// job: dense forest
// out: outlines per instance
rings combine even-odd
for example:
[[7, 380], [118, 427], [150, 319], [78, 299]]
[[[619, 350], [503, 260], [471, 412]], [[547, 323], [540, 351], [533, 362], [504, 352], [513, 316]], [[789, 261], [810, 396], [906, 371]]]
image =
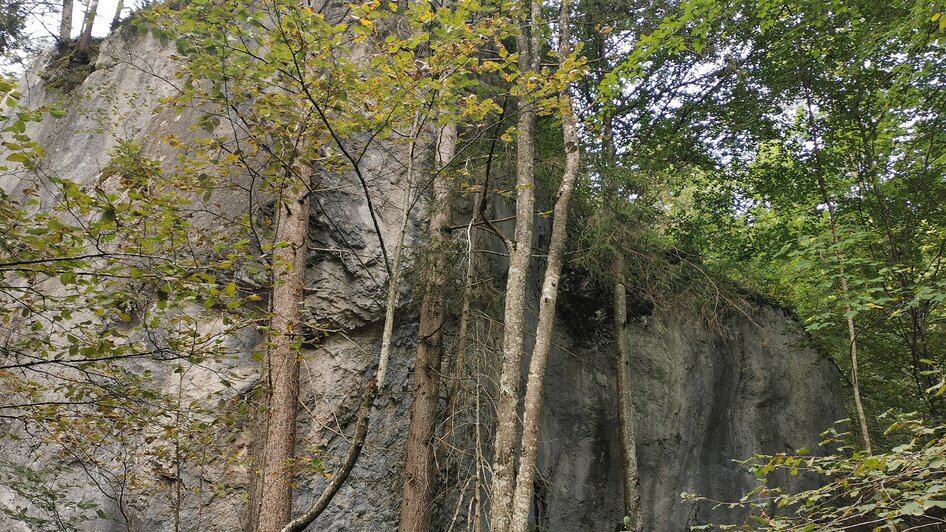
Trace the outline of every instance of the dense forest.
[[[724, 456], [756, 486], [740, 494], [674, 493], [669, 505], [719, 505], [735, 512], [688, 519], [691, 530], [946, 530], [946, 6], [931, 1], [722, 0], [409, 0], [353, 2], [191, 0], [99, 7], [99, 1], [1, 0], [0, 50], [9, 65], [27, 52], [30, 60], [3, 78], [0, 190], [0, 418], [7, 457], [0, 458], [0, 526], [15, 530], [228, 530], [201, 509], [223, 504], [245, 530], [455, 530], [535, 532], [569, 529], [544, 514], [550, 424], [542, 405], [564, 391], [547, 379], [565, 349], [562, 334], [608, 339], [609, 437], [619, 451], [616, 519], [607, 530], [661, 531], [642, 502], [649, 494], [652, 451], [641, 449], [642, 396], [637, 331], [676, 319], [729, 339], [737, 322], [762, 329], [760, 307], [786, 313], [804, 328], [800, 346], [763, 356], [790, 358], [812, 349], [835, 365], [847, 419], [808, 429], [821, 438], [805, 447], [763, 446], [744, 456]], [[384, 528], [325, 518], [363, 466], [376, 434], [386, 434], [381, 477], [396, 486], [398, 513]], [[136, 521], [145, 494], [161, 492], [171, 501], [163, 526]], [[768, 409], [832, 400], [829, 391], [792, 389]], [[105, 83], [105, 79], [152, 80], [162, 91]], [[109, 38], [93, 38], [95, 17], [112, 20]], [[319, 364], [330, 353], [349, 385]], [[27, 28], [36, 16], [45, 21], [46, 38]], [[682, 441], [683, 448], [712, 447], [713, 431], [705, 441]], [[330, 419], [313, 410], [319, 401], [334, 404]], [[89, 484], [108, 506], [82, 495]]]

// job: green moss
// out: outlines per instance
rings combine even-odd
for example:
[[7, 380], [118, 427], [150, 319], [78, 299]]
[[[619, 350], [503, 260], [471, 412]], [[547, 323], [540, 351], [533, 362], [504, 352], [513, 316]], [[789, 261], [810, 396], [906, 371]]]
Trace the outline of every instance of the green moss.
[[87, 77], [94, 71], [102, 40], [98, 39], [93, 41], [88, 63], [84, 64], [74, 61], [74, 42], [66, 43], [58, 47], [40, 76], [45, 82], [47, 89], [62, 94], [69, 94], [82, 84]]

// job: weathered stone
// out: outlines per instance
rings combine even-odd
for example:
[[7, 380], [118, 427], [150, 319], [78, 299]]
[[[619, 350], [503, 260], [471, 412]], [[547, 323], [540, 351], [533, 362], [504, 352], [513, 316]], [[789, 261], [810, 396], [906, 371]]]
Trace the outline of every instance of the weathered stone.
[[[653, 531], [684, 531], [687, 526], [725, 517], [708, 506], [682, 503], [680, 492], [694, 492], [719, 500], [736, 499], [754, 486], [753, 477], [732, 461], [758, 453], [817, 447], [820, 432], [842, 416], [838, 371], [809, 347], [799, 324], [779, 309], [759, 304], [746, 316], [732, 314], [714, 331], [675, 315], [642, 316], [627, 332], [633, 354], [632, 369], [645, 521]], [[376, 363], [387, 275], [363, 193], [349, 174], [322, 177], [311, 215], [312, 247], [307, 278], [306, 310], [311, 324], [334, 331], [305, 353], [301, 389], [306, 408], [300, 411], [299, 449], [321, 448], [330, 471], [346, 452], [360, 394]], [[563, 304], [549, 366], [540, 437], [539, 524], [551, 531], [614, 531], [622, 519], [613, 344], [603, 320], [607, 302], [592, 294], [576, 306]], [[70, 112], [64, 119], [30, 126], [29, 133], [46, 148], [45, 170], [93, 187], [118, 139], [149, 139], [147, 155], [173, 165], [177, 152], [158, 141], [170, 133], [185, 141], [200, 133], [190, 131], [197, 115], [157, 109], [161, 98], [174, 94], [175, 65], [166, 49], [152, 39], [122, 33], [105, 41], [95, 70], [65, 103]], [[389, 376], [377, 400], [365, 449], [350, 479], [311, 530], [375, 532], [396, 530], [416, 324], [407, 302], [403, 300]], [[174, 482], [162, 464], [142, 464], [150, 481], [122, 495], [126, 521], [93, 520], [84, 526], [90, 530], [170, 531], [178, 513], [182, 531], [235, 531], [244, 527], [245, 503], [236, 492], [213, 492], [210, 485], [246, 486], [247, 466], [218, 460], [204, 467], [184, 467], [181, 480], [191, 493], [175, 509]], [[106, 512], [119, 517], [115, 502], [95, 488], [79, 465], [46, 448], [34, 449], [16, 441], [2, 441], [0, 450], [8, 463], [57, 464], [67, 467], [60, 479], [74, 499], [95, 499]], [[385, 155], [370, 152], [363, 171], [378, 177], [370, 182], [385, 242], [394, 243], [405, 188], [396, 178], [384, 178]], [[248, 394], [259, 374], [251, 355], [260, 338], [249, 334], [232, 340], [233, 359], [247, 379], [236, 385], [232, 394]], [[217, 199], [209, 208], [235, 217], [266, 201], [254, 192]], [[58, 97], [45, 91], [34, 70], [21, 88], [29, 105], [49, 104]], [[294, 503], [301, 510], [319, 493], [328, 480], [315, 476], [300, 479]], [[437, 520], [445, 530], [454, 516], [467, 519], [466, 504], [457, 509], [454, 495], [440, 498]], [[3, 471], [0, 505], [9, 509], [31, 504], [8, 488], [11, 471]], [[0, 175], [0, 188], [14, 196], [30, 183], [24, 176]], [[233, 454], [245, 456], [253, 442], [249, 429], [231, 444]], [[208, 375], [193, 375], [189, 391], [216, 386]], [[0, 527], [11, 532], [30, 528], [0, 515]], [[533, 305], [526, 326], [534, 326], [538, 268], [533, 269]], [[547, 228], [539, 223], [536, 239], [540, 247], [547, 238]], [[503, 260], [491, 259], [492, 274], [502, 275]], [[407, 243], [413, 250], [418, 244], [416, 223]], [[45, 198], [39, 209], [49, 209], [54, 198]], [[173, 389], [171, 375], [157, 373]], [[208, 216], [195, 225], [218, 223]]]

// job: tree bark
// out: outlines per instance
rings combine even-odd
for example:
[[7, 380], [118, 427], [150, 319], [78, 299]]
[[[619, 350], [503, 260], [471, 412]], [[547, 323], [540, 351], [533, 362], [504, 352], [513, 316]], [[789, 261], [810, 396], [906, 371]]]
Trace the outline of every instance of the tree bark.
[[[535, 346], [532, 354], [524, 399], [523, 430], [521, 445], [521, 454], [516, 483], [512, 522], [512, 532], [526, 532], [528, 528], [530, 507], [533, 498], [536, 461], [544, 379], [553, 335], [559, 281], [564, 258], [568, 212], [571, 197], [575, 187], [580, 163], [579, 143], [570, 92], [571, 87], [568, 83], [560, 94], [566, 162], [565, 169], [553, 210], [553, 221], [547, 262], [540, 301]], [[570, 43], [570, 4], [569, 0], [562, 0], [559, 28], [560, 34], [559, 59], [561, 68], [565, 68], [565, 62], [571, 54]]]
[[[856, 331], [850, 305], [844, 304], [848, 333], [851, 364], [851, 377], [855, 407], [864, 446], [868, 454], [872, 454], [872, 445], [860, 392], [859, 379]], [[843, 256], [839, 248], [839, 239], [837, 225], [833, 207], [829, 199], [829, 209], [831, 220], [832, 237], [839, 270], [841, 293], [842, 298], [846, 300], [849, 294], [845, 271]]]
[[397, 299], [399, 294], [400, 267], [404, 242], [410, 220], [414, 179], [414, 161], [417, 135], [421, 117], [419, 113], [415, 116], [409, 135], [408, 161], [406, 165], [407, 185], [404, 195], [402, 214], [393, 264], [387, 265], [390, 272], [381, 344], [377, 371], [365, 390], [356, 420], [355, 436], [344, 463], [333, 480], [318, 499], [296, 519], [287, 522], [280, 532], [300, 532], [312, 523], [328, 506], [355, 466], [366, 439], [371, 411], [376, 397], [383, 387], [390, 358]]
[[[499, 385], [491, 489], [490, 525], [493, 532], [506, 532], [510, 529], [515, 485], [515, 451], [518, 432], [518, 405], [523, 343], [523, 329], [526, 288], [533, 236], [534, 196], [534, 131], [536, 111], [529, 94], [523, 93], [519, 98], [518, 107], [519, 111], [516, 170], [516, 224], [514, 240], [506, 243], [510, 255], [504, 307], [503, 360]], [[541, 7], [538, 0], [526, 0], [528, 19], [521, 19], [517, 43], [520, 75], [524, 81], [538, 69], [539, 11]], [[526, 33], [526, 25], [532, 28], [531, 43]]]
[[256, 532], [277, 532], [290, 520], [292, 476], [296, 434], [296, 419], [299, 391], [299, 363], [298, 347], [301, 342], [303, 315], [304, 278], [308, 249], [309, 189], [297, 181], [301, 176], [294, 176], [284, 188], [279, 207], [279, 217], [276, 230], [275, 241], [289, 245], [273, 248], [273, 282], [271, 310], [272, 314], [267, 353], [267, 363], [270, 394], [261, 458], [255, 529]]
[[436, 175], [433, 182], [434, 194], [429, 225], [430, 244], [428, 268], [425, 277], [425, 289], [421, 304], [417, 347], [415, 360], [413, 401], [408, 432], [399, 530], [403, 532], [427, 532], [430, 528], [430, 511], [436, 474], [433, 466], [435, 429], [438, 409], [439, 385], [443, 355], [443, 340], [442, 335], [445, 319], [445, 297], [447, 261], [446, 251], [451, 220], [452, 182], [444, 168], [454, 157], [457, 139], [457, 127], [450, 123], [440, 130], [436, 146]]
[[79, 38], [74, 56], [75, 63], [86, 64], [90, 62], [92, 34], [92, 30], [98, 7], [98, 0], [91, 0], [84, 16], [83, 28]]
[[626, 287], [623, 280], [625, 266], [623, 256], [617, 255], [612, 270], [616, 277], [613, 294], [613, 309], [614, 315], [613, 334], [617, 352], [616, 369], [616, 386], [622, 466], [623, 496], [625, 515], [630, 518], [630, 525], [626, 528], [632, 532], [642, 532], [643, 526], [640, 504], [640, 484], [636, 445], [636, 435], [633, 417], [633, 403], [631, 399], [630, 374], [630, 356], [625, 331], [627, 319], [627, 310]]
[[59, 32], [59, 43], [62, 44], [69, 42], [71, 38], [73, 11], [73, 0], [63, 0], [62, 9], [62, 13]]

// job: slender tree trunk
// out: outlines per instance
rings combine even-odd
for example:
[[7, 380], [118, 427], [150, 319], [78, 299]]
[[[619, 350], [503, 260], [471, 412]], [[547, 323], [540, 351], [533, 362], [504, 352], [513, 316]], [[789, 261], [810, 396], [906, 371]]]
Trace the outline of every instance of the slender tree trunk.
[[636, 444], [636, 435], [633, 417], [633, 403], [631, 399], [630, 372], [630, 359], [628, 345], [625, 333], [627, 318], [627, 310], [626, 287], [623, 280], [625, 267], [623, 256], [619, 254], [615, 259], [612, 270], [616, 280], [613, 292], [613, 311], [614, 315], [613, 334], [617, 352], [616, 367], [616, 386], [620, 441], [622, 462], [623, 496], [625, 515], [631, 519], [627, 530], [634, 532], [642, 532], [643, 526], [640, 504], [640, 483]]
[[[473, 500], [473, 530], [476, 532], [482, 532], [481, 516], [483, 512], [482, 503], [483, 487], [482, 482], [483, 460], [481, 420], [481, 408], [482, 406], [481, 395], [482, 386], [478, 380], [475, 385], [475, 414], [474, 425], [475, 443], [474, 458], [475, 490]], [[482, 373], [479, 362], [480, 358], [477, 356], [476, 370], [477, 368], [477, 380]]]
[[357, 416], [356, 426], [351, 445], [341, 468], [332, 476], [332, 480], [319, 497], [308, 509], [288, 523], [281, 532], [301, 532], [319, 516], [328, 506], [335, 495], [348, 478], [356, 463], [364, 444], [367, 434], [371, 408], [377, 392], [377, 381], [373, 377], [369, 382], [364, 392]]
[[[844, 304], [850, 346], [851, 372], [851, 378], [856, 412], [865, 449], [868, 454], [872, 454], [872, 446], [865, 414], [860, 393], [856, 331], [850, 305]], [[835, 220], [834, 210], [829, 202], [829, 208], [831, 212], [831, 222], [832, 234], [839, 271], [842, 299], [848, 300], [848, 290], [843, 257], [840, 251], [837, 224]]]
[[[631, 520], [627, 529], [632, 532], [642, 532], [643, 526], [640, 504], [640, 479], [637, 459], [636, 436], [633, 415], [634, 411], [630, 381], [630, 354], [626, 336], [627, 314], [627, 302], [625, 278], [626, 265], [624, 257], [619, 251], [612, 261], [611, 272], [614, 280], [612, 305], [613, 317], [613, 335], [616, 351], [615, 368], [619, 439], [621, 450], [623, 499], [625, 516]], [[604, 122], [604, 138], [605, 164], [610, 166], [616, 164], [616, 151], [613, 135], [613, 117], [607, 113]], [[620, 187], [612, 173], [606, 172], [605, 194], [616, 210], [624, 199], [619, 197]]]
[[463, 374], [468, 347], [468, 335], [471, 312], [471, 304], [476, 274], [474, 252], [479, 234], [479, 223], [485, 223], [485, 209], [490, 182], [492, 165], [499, 134], [506, 115], [507, 103], [504, 99], [499, 119], [496, 123], [487, 158], [483, 183], [479, 192], [474, 198], [473, 209], [467, 229], [467, 264], [456, 347], [456, 353], [453, 379], [448, 398], [447, 409], [448, 428], [446, 434], [455, 435], [456, 415], [457, 402], [459, 398]]
[[[812, 106], [810, 90], [806, 86], [806, 99], [809, 124], [814, 143], [814, 153], [816, 168], [816, 175], [822, 199], [827, 206], [833, 246], [840, 279], [840, 294], [843, 300], [847, 301], [849, 294], [844, 257], [840, 247], [839, 223], [835, 204], [828, 191], [820, 159], [820, 145]], [[868, 454], [872, 454], [872, 445], [860, 392], [858, 367], [857, 334], [850, 305], [845, 303], [844, 307], [849, 340], [849, 346], [851, 365], [851, 379], [856, 413], [864, 447]]]
[[271, 310], [272, 314], [267, 355], [267, 366], [270, 392], [261, 457], [255, 532], [277, 532], [290, 520], [297, 410], [299, 391], [299, 371], [300, 365], [298, 347], [301, 342], [303, 315], [304, 277], [308, 250], [309, 188], [300, 184], [300, 176], [294, 176], [283, 189], [275, 237], [277, 242], [287, 242], [287, 246], [273, 248], [273, 284]]
[[[506, 243], [510, 255], [504, 307], [503, 362], [500, 376], [491, 488], [490, 527], [493, 532], [506, 532], [510, 529], [515, 485], [515, 451], [518, 432], [518, 406], [523, 344], [523, 328], [527, 282], [533, 236], [534, 196], [534, 131], [536, 111], [529, 94], [519, 96], [519, 109], [516, 172], [516, 224], [514, 240]], [[517, 39], [520, 73], [523, 80], [538, 70], [539, 11], [541, 6], [539, 0], [526, 0], [528, 21], [523, 17]], [[526, 33], [526, 25], [532, 27], [531, 42]]]
[[461, 310], [459, 322], [452, 382], [448, 397], [447, 412], [448, 427], [446, 433], [455, 438], [455, 432], [457, 408], [468, 348], [469, 325], [471, 314], [471, 306], [475, 276], [474, 250], [476, 245], [478, 234], [477, 215], [481, 201], [486, 192], [477, 195], [474, 201], [473, 212], [467, 230], [467, 266], [461, 304]]
[[[560, 96], [566, 161], [564, 175], [558, 191], [553, 211], [553, 221], [547, 262], [540, 301], [535, 346], [532, 354], [524, 399], [523, 426], [520, 461], [516, 482], [512, 521], [512, 532], [527, 532], [529, 515], [533, 495], [544, 378], [553, 335], [558, 288], [567, 238], [566, 229], [570, 200], [575, 187], [580, 163], [579, 142], [576, 127], [576, 120], [572, 104], [569, 84], [564, 87]], [[570, 0], [562, 0], [559, 28], [560, 34], [559, 60], [562, 70], [571, 53], [570, 42]]]
[[83, 29], [78, 41], [74, 57], [77, 63], [86, 64], [90, 61], [92, 34], [92, 30], [98, 7], [98, 0], [91, 0], [84, 16]]
[[355, 434], [352, 445], [341, 468], [333, 476], [333, 480], [318, 499], [300, 515], [278, 530], [282, 532], [302, 532], [326, 509], [355, 466], [367, 436], [370, 414], [376, 397], [383, 387], [390, 359], [397, 300], [400, 287], [400, 273], [404, 242], [410, 221], [410, 210], [415, 178], [414, 171], [416, 141], [421, 121], [420, 112], [414, 118], [409, 136], [408, 158], [406, 166], [407, 186], [404, 193], [402, 214], [394, 257], [389, 269], [390, 273], [380, 351], [377, 372], [367, 385], [357, 417]]
[[425, 274], [426, 285], [421, 304], [417, 347], [415, 360], [413, 401], [408, 432], [399, 530], [403, 532], [427, 532], [430, 528], [430, 511], [436, 474], [433, 465], [435, 427], [437, 417], [443, 346], [442, 332], [445, 320], [445, 295], [447, 262], [446, 251], [451, 220], [452, 182], [444, 168], [454, 157], [457, 139], [456, 125], [450, 124], [440, 130], [436, 147], [437, 174], [433, 183], [434, 191], [433, 212], [429, 224], [430, 246], [429, 267]]
[[121, 15], [124, 8], [124, 0], [118, 0], [118, 1], [114, 15], [109, 28], [115, 29], [113, 28], [117, 27], [121, 20]]
[[[864, 447], [868, 454], [872, 454], [872, 445], [861, 397], [859, 379], [857, 341], [857, 334], [850, 306], [846, 302], [844, 306], [849, 342], [849, 349], [851, 365], [851, 380], [855, 405], [855, 411], [858, 421]], [[829, 212], [829, 222], [832, 236], [832, 240], [840, 281], [840, 295], [843, 300], [848, 300], [849, 290], [846, 277], [845, 262], [840, 247], [840, 241], [836, 210], [833, 200], [829, 196], [824, 178], [819, 173], [818, 180], [823, 200], [826, 204]]]
[[59, 34], [59, 43], [62, 44], [69, 42], [71, 38], [73, 11], [73, 0], [63, 0], [62, 6], [62, 13]]

